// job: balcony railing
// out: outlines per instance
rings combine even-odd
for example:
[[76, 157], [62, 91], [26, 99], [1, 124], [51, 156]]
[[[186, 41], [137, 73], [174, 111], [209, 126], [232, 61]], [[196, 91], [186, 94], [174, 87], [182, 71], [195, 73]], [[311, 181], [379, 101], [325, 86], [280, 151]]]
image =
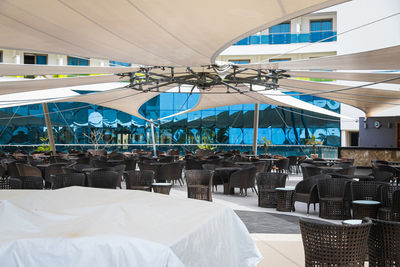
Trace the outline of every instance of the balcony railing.
[[277, 44], [303, 43], [308, 43], [317, 42], [323, 40], [322, 42], [332, 42], [337, 41], [336, 32], [332, 31], [315, 31], [317, 32], [303, 33], [298, 34], [282, 33], [276, 33], [268, 35], [253, 35], [245, 38], [233, 45], [248, 45]]

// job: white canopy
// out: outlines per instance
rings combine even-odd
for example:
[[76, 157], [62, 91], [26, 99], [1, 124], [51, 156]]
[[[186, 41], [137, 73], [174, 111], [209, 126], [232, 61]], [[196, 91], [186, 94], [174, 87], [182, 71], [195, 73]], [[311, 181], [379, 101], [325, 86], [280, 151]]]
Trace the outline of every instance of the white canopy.
[[204, 0], [200, 1], [164, 0], [143, 1], [135, 0], [84, 0], [59, 1], [47, 0], [15, 0], [11, 1], [2, 1], [0, 5], [0, 47], [53, 53], [92, 58], [100, 58], [156, 66], [198, 66], [212, 63], [220, 52], [247, 35], [302, 15], [347, 1], [348, 0], [257, 0], [246, 2], [239, 0]]

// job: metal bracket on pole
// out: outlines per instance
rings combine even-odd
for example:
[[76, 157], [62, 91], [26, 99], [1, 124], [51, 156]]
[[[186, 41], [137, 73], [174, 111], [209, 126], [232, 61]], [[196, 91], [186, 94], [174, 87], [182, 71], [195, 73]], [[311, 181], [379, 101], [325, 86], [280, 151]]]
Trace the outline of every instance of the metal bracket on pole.
[[157, 157], [156, 149], [155, 138], [154, 126], [154, 122], [151, 118], [149, 121], [150, 122], [151, 130], [152, 139], [153, 151], [154, 154], [152, 155], [155, 157]]
[[50, 146], [52, 153], [53, 156], [56, 155], [56, 151], [54, 138], [50, 119], [48, 110], [47, 103], [42, 103], [43, 110], [46, 126], [47, 129]]

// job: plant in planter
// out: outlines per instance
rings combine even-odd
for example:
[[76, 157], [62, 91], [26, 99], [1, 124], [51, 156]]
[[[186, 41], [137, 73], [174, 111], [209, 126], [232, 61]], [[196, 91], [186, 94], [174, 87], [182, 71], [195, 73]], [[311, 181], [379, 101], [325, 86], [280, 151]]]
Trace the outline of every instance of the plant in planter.
[[51, 151], [51, 148], [49, 144], [48, 145], [48, 140], [49, 140], [48, 136], [44, 137], [40, 137], [40, 142], [41, 140], [42, 144], [36, 148], [35, 152], [47, 152]]
[[321, 145], [322, 143], [321, 141], [317, 141], [315, 136], [313, 135], [311, 138], [307, 139], [305, 139], [305, 144], [308, 145], [312, 145], [313, 147], [313, 154], [310, 155], [312, 159], [313, 158], [317, 158], [318, 156], [318, 154], [316, 152], [316, 146], [317, 144]]
[[268, 138], [264, 137], [263, 138], [263, 144], [265, 156], [269, 155], [267, 154], [268, 148], [271, 144], [272, 146], [272, 141], [266, 139]]
[[94, 150], [98, 150], [100, 146], [100, 144], [104, 144], [105, 145], [110, 143], [113, 139], [112, 137], [107, 140], [105, 140], [105, 135], [102, 129], [92, 129], [91, 128], [90, 133], [88, 136], [86, 133], [83, 133], [84, 136], [88, 138], [90, 143], [93, 144], [94, 148]]

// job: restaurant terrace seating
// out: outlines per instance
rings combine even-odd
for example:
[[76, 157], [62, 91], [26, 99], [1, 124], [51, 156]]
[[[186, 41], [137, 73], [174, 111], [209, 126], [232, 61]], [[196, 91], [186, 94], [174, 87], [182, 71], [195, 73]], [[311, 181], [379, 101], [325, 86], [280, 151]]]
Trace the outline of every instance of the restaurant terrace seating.
[[247, 196], [247, 189], [249, 188], [253, 189], [257, 194], [257, 191], [255, 187], [255, 182], [257, 170], [256, 167], [249, 167], [233, 172], [230, 176], [228, 186], [229, 191], [234, 189], [235, 188], [239, 188], [240, 190], [241, 195]]
[[51, 189], [57, 189], [66, 187], [71, 186], [85, 186], [85, 182], [86, 178], [85, 174], [81, 173], [61, 173], [59, 174], [54, 174], [50, 175], [51, 187]]
[[133, 170], [125, 172], [126, 189], [137, 190], [150, 191], [151, 193], [152, 188], [152, 184], [154, 181], [154, 171], [148, 170], [138, 171]]
[[376, 219], [372, 219], [373, 224], [372, 225], [368, 243], [369, 267], [375, 267], [388, 266], [392, 267], [400, 265], [400, 255], [399, 251], [400, 245], [400, 222], [378, 220]]
[[117, 187], [118, 177], [118, 172], [114, 171], [105, 171], [101, 170], [99, 171], [95, 171], [87, 173], [88, 186], [90, 187], [103, 188], [115, 189]]
[[275, 188], [281, 187], [285, 187], [286, 182], [288, 175], [283, 173], [258, 173], [257, 175], [258, 199], [258, 206], [268, 208], [276, 208], [277, 203], [276, 192]]
[[350, 217], [350, 205], [351, 199], [350, 184], [351, 180], [340, 178], [332, 178], [328, 179], [322, 179], [318, 180], [317, 185], [320, 203], [319, 208], [319, 215], [321, 218], [338, 220], [345, 219]]
[[380, 187], [380, 199], [381, 205], [379, 209], [378, 210], [378, 219], [383, 220], [392, 220], [392, 213], [393, 199], [393, 195], [396, 190], [400, 190], [400, 186], [394, 186], [387, 184], [385, 184]]
[[183, 163], [179, 162], [174, 162], [170, 163], [166, 163], [160, 166], [159, 176], [157, 182], [162, 181], [166, 181], [174, 183], [177, 181], [182, 185], [184, 182], [182, 178], [182, 175]]

